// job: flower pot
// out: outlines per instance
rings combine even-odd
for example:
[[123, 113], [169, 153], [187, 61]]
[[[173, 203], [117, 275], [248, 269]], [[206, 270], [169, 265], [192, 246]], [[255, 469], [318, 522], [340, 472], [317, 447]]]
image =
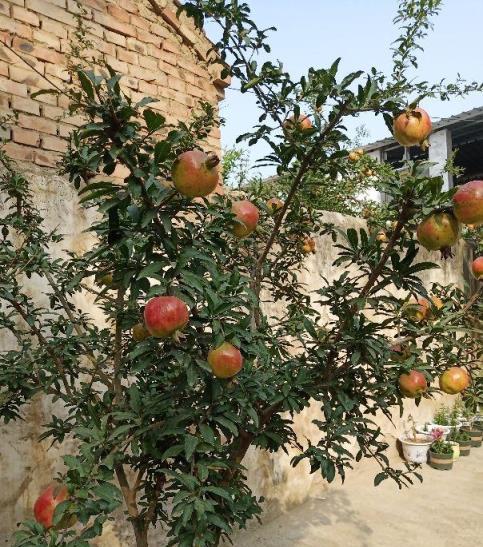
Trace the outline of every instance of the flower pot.
[[470, 455], [471, 447], [471, 440], [467, 441], [460, 441], [458, 442], [460, 450], [460, 456], [468, 456]]
[[474, 447], [481, 447], [482, 445], [483, 434], [483, 430], [475, 428], [474, 424], [470, 429], [470, 427], [466, 428], [462, 428], [462, 430], [466, 431], [470, 434], [471, 438], [471, 446]]
[[480, 419], [476, 419], [473, 423], [473, 428], [478, 429], [482, 431], [483, 431], [483, 419], [479, 418]]
[[451, 470], [453, 466], [453, 454], [440, 454], [433, 452], [431, 449], [429, 452], [430, 465], [435, 469], [442, 470]]
[[400, 439], [402, 446], [404, 457], [408, 462], [418, 463], [422, 464], [427, 462], [429, 448], [433, 440], [429, 435], [417, 434], [414, 439], [405, 437]]
[[460, 455], [460, 447], [458, 442], [450, 441], [449, 440], [449, 444], [451, 444], [453, 451], [453, 462], [457, 461], [459, 459]]

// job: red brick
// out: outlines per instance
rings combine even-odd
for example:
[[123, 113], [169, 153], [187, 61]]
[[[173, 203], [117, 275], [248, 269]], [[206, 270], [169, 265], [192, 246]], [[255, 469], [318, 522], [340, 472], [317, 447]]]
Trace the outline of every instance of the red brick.
[[[63, 7], [58, 7], [54, 5], [50, 2], [46, 2], [45, 0], [25, 0], [25, 7], [37, 13], [39, 13], [57, 21], [71, 26], [75, 26], [76, 22], [74, 16], [70, 13]], [[65, 6], [65, 2], [62, 3]]]
[[107, 9], [108, 13], [116, 19], [121, 22], [125, 23], [129, 23], [130, 19], [130, 15], [128, 12], [121, 8], [113, 4], [109, 4]]
[[6, 143], [4, 148], [9, 157], [15, 160], [29, 162], [33, 162], [35, 158], [35, 149], [30, 147], [23, 146], [19, 144], [12, 142]]
[[66, 124], [60, 123], [59, 124], [59, 136], [63, 137], [68, 138], [72, 132], [74, 128], [74, 126]]
[[114, 44], [106, 42], [101, 40], [94, 44], [94, 47], [98, 50], [104, 54], [109, 55], [112, 57], [116, 57], [116, 47]]
[[107, 7], [105, 0], [83, 0], [84, 5], [100, 11], [105, 11]]
[[0, 61], [0, 75], [8, 78], [9, 76], [9, 64], [3, 61]]
[[138, 13], [138, 8], [135, 2], [130, 0], [119, 0], [117, 3], [120, 7], [131, 13]]
[[17, 60], [13, 53], [11, 53], [8, 49], [4, 47], [0, 47], [0, 60], [1, 60], [10, 64], [15, 63]]
[[168, 76], [168, 87], [173, 90], [178, 91], [185, 94], [186, 92], [186, 87], [187, 89], [186, 83], [179, 79], [171, 76]]
[[33, 39], [35, 42], [39, 42], [53, 49], [60, 50], [60, 42], [59, 38], [55, 35], [49, 32], [42, 30], [33, 30]]
[[12, 44], [14, 48], [29, 54], [39, 59], [56, 64], [62, 64], [64, 59], [62, 55], [51, 49], [35, 45], [28, 41], [15, 37]]
[[0, 78], [0, 91], [14, 95], [28, 97], [28, 90], [26, 85], [22, 83], [14, 82], [10, 80], [4, 78]]
[[42, 135], [42, 139], [41, 146], [43, 149], [56, 151], [63, 152], [67, 149], [67, 142], [66, 140], [56, 136]]
[[142, 55], [146, 55], [147, 50], [146, 49], [146, 45], [138, 40], [134, 38], [128, 38], [127, 41], [127, 48], [130, 50], [135, 51], [142, 54]]
[[163, 43], [163, 50], [170, 52], [175, 54], [180, 52], [181, 46], [180, 44], [175, 42], [171, 40], [164, 40]]
[[24, 128], [29, 129], [51, 134], [56, 136], [57, 130], [57, 123], [51, 120], [46, 119], [41, 117], [33, 116], [28, 116], [24, 114], [20, 114], [18, 118], [18, 125]]
[[154, 98], [158, 95], [158, 86], [154, 83], [149, 83], [142, 80], [140, 80], [139, 83], [139, 92], [146, 94]]
[[128, 62], [126, 63], [133, 64], [139, 64], [139, 58], [138, 54], [132, 51], [127, 50], [123, 48], [118, 47], [117, 50], [117, 58], [121, 61]]
[[4, 15], [8, 17], [10, 16], [10, 7], [8, 3], [4, 1], [1, 1], [0, 4], [0, 14]]
[[150, 23], [149, 22], [146, 18], [135, 15], [131, 15], [130, 19], [131, 23], [132, 24], [136, 27], [143, 30], [148, 31], [150, 27]]
[[127, 63], [120, 61], [117, 59], [106, 54], [105, 59], [106, 63], [112, 67], [116, 72], [123, 74], [127, 74], [128, 72], [128, 67]]
[[38, 132], [23, 129], [19, 127], [12, 127], [12, 140], [18, 143], [36, 147], [40, 146], [40, 136]]
[[163, 38], [167, 38], [170, 34], [170, 31], [164, 26], [160, 24], [156, 23], [151, 23], [150, 26], [150, 30], [152, 33], [157, 35]]
[[61, 154], [51, 151], [37, 150], [35, 156], [35, 163], [40, 166], [49, 167], [56, 167], [61, 158]]
[[10, 4], [13, 4], [19, 6], [24, 7], [24, 0], [8, 0]]
[[139, 66], [129, 65], [128, 70], [129, 75], [136, 78], [150, 82], [156, 81], [156, 73], [153, 73], [153, 71], [145, 69]]
[[[36, 97], [34, 99], [40, 103], [56, 106], [57, 104], [58, 96], [55, 94], [43, 94]], [[46, 89], [51, 89], [54, 87], [47, 82], [42, 83], [41, 87], [35, 87], [33, 86], [29, 88], [30, 94], [33, 94], [38, 91]]]
[[133, 78], [128, 76], [124, 76], [122, 80], [122, 84], [132, 89], [136, 90], [138, 89], [139, 81], [135, 78]]
[[18, 6], [12, 6], [12, 14], [13, 18], [33, 26], [38, 27], [40, 23], [39, 17], [34, 12], [26, 10], [22, 7]]
[[118, 20], [112, 16], [101, 13], [96, 11], [94, 14], [94, 20], [101, 25], [108, 29], [121, 34], [128, 36], [135, 36], [135, 30], [133, 26], [128, 23], [124, 23]]
[[146, 68], [153, 71], [157, 71], [158, 67], [158, 63], [156, 59], [152, 57], [140, 56], [139, 57], [139, 63], [141, 67]]
[[0, 30], [6, 31], [14, 35], [18, 36], [22, 38], [31, 39], [32, 35], [32, 29], [31, 27], [20, 22], [16, 21], [9, 17], [3, 16], [5, 15], [0, 15]]
[[126, 47], [126, 38], [124, 35], [114, 32], [108, 30], [104, 30], [104, 37], [107, 41], [123, 47]]
[[68, 34], [67, 29], [65, 25], [58, 22], [45, 17], [41, 17], [40, 21], [42, 30], [49, 33], [53, 34], [60, 38], [67, 38]]
[[[67, 10], [72, 13], [75, 14], [79, 14], [81, 13], [81, 9], [79, 7], [77, 2], [73, 0], [67, 0]], [[84, 14], [84, 17], [88, 16], [90, 14], [86, 13], [88, 14]]]
[[10, 68], [10, 79], [16, 82], [24, 83], [28, 86], [38, 86], [40, 82], [42, 77], [40, 75], [28, 68], [24, 68], [26, 65], [20, 66], [12, 65]]
[[60, 120], [65, 114], [65, 110], [59, 107], [50, 105], [42, 105], [42, 115], [46, 117], [55, 121]]
[[177, 55], [174, 54], [163, 50], [160, 54], [160, 56], [162, 60], [171, 65], [176, 66], [177, 62]]
[[70, 81], [71, 78], [65, 67], [65, 66], [46, 63], [45, 66], [45, 74], [48, 75], [53, 76], [60, 79], [64, 81]]
[[148, 31], [138, 28], [136, 32], [137, 39], [144, 43], [152, 44], [158, 47], [161, 47], [161, 38], [154, 34]]

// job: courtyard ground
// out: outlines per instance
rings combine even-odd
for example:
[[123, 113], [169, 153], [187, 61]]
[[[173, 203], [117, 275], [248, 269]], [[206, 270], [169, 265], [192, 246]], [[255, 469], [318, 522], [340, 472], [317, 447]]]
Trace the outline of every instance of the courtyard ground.
[[286, 512], [261, 526], [253, 526], [247, 531], [240, 532], [234, 539], [235, 547], [432, 547], [472, 547], [483, 546], [483, 448], [473, 448], [470, 456], [461, 458], [455, 463], [452, 471], [438, 471], [424, 465], [423, 473], [424, 483], [399, 491], [394, 482], [387, 480], [374, 489], [373, 478], [377, 470], [372, 463], [364, 463], [364, 467], [349, 475], [344, 485], [335, 485], [318, 496], [316, 492], [307, 502]]

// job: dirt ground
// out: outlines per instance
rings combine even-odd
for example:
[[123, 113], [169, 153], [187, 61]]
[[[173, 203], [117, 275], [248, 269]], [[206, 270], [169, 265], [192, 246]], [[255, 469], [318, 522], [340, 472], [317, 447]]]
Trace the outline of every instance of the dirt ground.
[[305, 503], [260, 526], [256, 525], [233, 538], [235, 547], [447, 547], [483, 547], [483, 448], [473, 448], [470, 457], [461, 458], [455, 463], [452, 471], [438, 471], [424, 465], [423, 473], [424, 483], [400, 491], [392, 481], [386, 480], [376, 488], [373, 487], [373, 477], [378, 470], [368, 463], [348, 477], [344, 485], [336, 485], [325, 491], [318, 497], [317, 493]]

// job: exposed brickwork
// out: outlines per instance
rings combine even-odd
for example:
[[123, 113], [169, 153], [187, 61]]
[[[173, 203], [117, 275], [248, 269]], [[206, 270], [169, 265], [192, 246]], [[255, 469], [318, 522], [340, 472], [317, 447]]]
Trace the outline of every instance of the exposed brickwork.
[[[163, 113], [169, 124], [188, 119], [201, 99], [217, 104], [223, 97], [223, 89], [228, 84], [220, 79], [220, 66], [207, 57], [210, 44], [206, 37], [195, 28], [190, 20], [183, 16], [177, 17], [177, 0], [158, 0], [159, 11], [155, 15], [147, 0], [83, 0], [82, 5], [87, 9], [86, 24], [89, 30], [88, 39], [94, 44], [91, 55], [97, 58], [103, 57], [115, 70], [123, 74], [122, 85], [135, 101], [147, 95], [160, 101], [149, 106]], [[71, 79], [65, 68], [67, 52], [75, 31], [77, 7], [75, 0], [0, 0], [0, 111], [17, 111], [17, 124], [3, 136], [11, 138], [6, 148], [14, 158], [34, 162], [42, 166], [53, 167], [66, 145], [66, 138], [74, 126], [82, 122], [80, 118], [65, 118], [64, 112], [68, 104], [65, 96], [41, 95], [32, 99], [31, 95], [39, 90], [52, 88], [50, 82], [61, 87]], [[220, 132], [216, 128], [208, 138], [207, 147], [217, 151], [220, 147]]]

